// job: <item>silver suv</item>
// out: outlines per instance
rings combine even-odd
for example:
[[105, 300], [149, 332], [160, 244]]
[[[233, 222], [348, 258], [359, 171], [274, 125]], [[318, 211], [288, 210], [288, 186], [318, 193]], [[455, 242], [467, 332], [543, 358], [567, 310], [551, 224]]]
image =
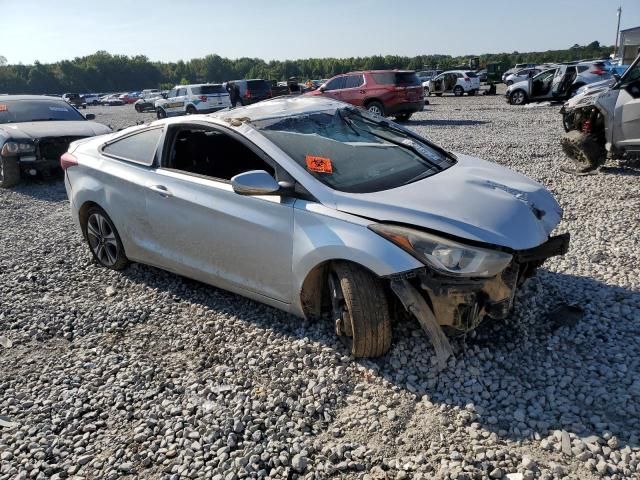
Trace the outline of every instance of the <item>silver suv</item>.
[[576, 163], [579, 172], [587, 172], [599, 167], [609, 158], [615, 159], [638, 158], [640, 154], [640, 68], [638, 56], [621, 78], [608, 88], [588, 90], [565, 103], [561, 110], [563, 117], [563, 123], [566, 133], [561, 141], [564, 152]]

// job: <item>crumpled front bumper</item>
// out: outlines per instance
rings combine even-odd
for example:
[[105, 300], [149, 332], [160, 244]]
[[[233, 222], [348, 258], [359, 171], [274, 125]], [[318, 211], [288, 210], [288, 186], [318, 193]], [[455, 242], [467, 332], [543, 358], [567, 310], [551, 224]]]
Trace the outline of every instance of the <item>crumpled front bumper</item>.
[[[548, 258], [565, 254], [568, 250], [570, 239], [569, 233], [549, 238], [544, 244], [531, 249], [513, 252], [513, 262], [499, 274], [490, 278], [462, 278], [446, 276], [434, 273], [426, 268], [417, 269], [391, 278], [393, 290], [406, 307], [406, 301], [399, 296], [407, 292], [410, 287], [424, 296], [438, 324], [458, 331], [467, 332], [478, 326], [485, 316], [497, 319], [504, 319], [511, 311], [518, 286], [535, 273], [536, 269]], [[403, 291], [394, 286], [394, 282], [402, 282]]]

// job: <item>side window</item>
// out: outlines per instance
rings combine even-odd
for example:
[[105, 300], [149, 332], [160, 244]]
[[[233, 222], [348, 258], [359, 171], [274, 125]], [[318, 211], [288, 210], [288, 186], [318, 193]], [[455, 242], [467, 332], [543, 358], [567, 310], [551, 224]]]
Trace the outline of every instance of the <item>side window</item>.
[[159, 140], [162, 134], [162, 128], [155, 128], [150, 130], [146, 130], [142, 132], [133, 134], [114, 141], [104, 146], [102, 150], [105, 154], [149, 166], [153, 163]]
[[325, 91], [335, 90], [339, 89], [343, 89], [346, 81], [346, 78], [343, 76], [339, 77], [338, 77], [331, 80], [326, 84]]
[[177, 96], [179, 97], [181, 96], [185, 96], [187, 91], [187, 89], [185, 88], [179, 88], [177, 92]]
[[235, 175], [252, 170], [265, 170], [273, 176], [275, 172], [273, 167], [268, 164], [259, 156], [241, 142], [221, 131], [214, 129], [207, 129], [199, 127], [176, 128], [174, 135], [172, 145], [166, 158], [166, 167], [194, 174], [206, 176], [225, 181], [229, 181]]
[[177, 96], [177, 89], [173, 88], [175, 89], [170, 90], [167, 95], [167, 98], [173, 98]]
[[364, 84], [364, 80], [363, 75], [350, 75], [346, 77], [346, 80], [344, 88], [348, 89], [349, 88], [355, 88], [359, 87]]
[[578, 72], [580, 72], [580, 73], [588, 70], [589, 68], [590, 67], [585, 65], [581, 65], [579, 66], [578, 67]]
[[463, 75], [460, 73], [457, 72], [454, 74], [456, 78], [463, 78]]

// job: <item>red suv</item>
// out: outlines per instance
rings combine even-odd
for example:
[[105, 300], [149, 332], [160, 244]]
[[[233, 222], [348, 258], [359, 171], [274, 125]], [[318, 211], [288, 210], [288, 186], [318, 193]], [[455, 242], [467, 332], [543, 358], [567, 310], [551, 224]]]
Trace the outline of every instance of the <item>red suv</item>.
[[323, 95], [364, 108], [373, 113], [383, 116], [393, 116], [399, 120], [408, 120], [414, 112], [422, 111], [425, 103], [421, 82], [414, 71], [390, 70], [372, 70], [347, 73], [333, 77], [319, 88], [306, 95]]

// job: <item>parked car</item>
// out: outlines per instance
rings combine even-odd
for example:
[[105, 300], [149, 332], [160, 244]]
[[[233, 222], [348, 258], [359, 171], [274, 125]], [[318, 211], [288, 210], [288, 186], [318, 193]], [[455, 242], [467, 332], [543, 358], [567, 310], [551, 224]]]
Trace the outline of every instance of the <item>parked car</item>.
[[443, 70], [433, 69], [435, 70], [426, 70], [420, 71], [416, 73], [421, 83], [423, 83], [433, 78], [443, 72]]
[[65, 93], [61, 96], [63, 100], [77, 108], [81, 108], [86, 109], [87, 104], [81, 96], [77, 93]]
[[119, 96], [119, 97], [124, 103], [125, 104], [132, 104], [136, 102], [140, 97], [137, 93], [126, 93]]
[[70, 142], [83, 138], [110, 132], [109, 128], [104, 125], [86, 120], [95, 118], [93, 114], [83, 115], [65, 101], [47, 96], [25, 95], [2, 95], [0, 99], [0, 187], [7, 188], [17, 185], [23, 175], [34, 176], [41, 174], [48, 175], [59, 168], [59, 158], [67, 149]]
[[476, 74], [478, 77], [480, 82], [482, 83], [487, 82], [488, 78], [488, 74], [487, 69], [477, 70]]
[[[163, 99], [163, 92], [158, 90], [156, 91], [151, 91], [146, 93], [142, 93], [141, 97], [134, 103], [134, 107], [136, 111], [140, 113], [148, 111], [155, 111], [155, 102], [160, 99]], [[164, 93], [167, 94], [168, 92]]]
[[521, 81], [526, 80], [536, 75], [542, 71], [537, 68], [525, 68], [512, 73], [507, 76], [504, 83], [508, 86]]
[[640, 158], [640, 57], [639, 55], [621, 77], [608, 85], [600, 83], [600, 88], [595, 88], [576, 95], [563, 105], [561, 112], [563, 116], [563, 124], [566, 132], [561, 142], [564, 151], [575, 163], [579, 172], [585, 172], [593, 170], [605, 163], [607, 156], [615, 159]]
[[[264, 79], [251, 79], [247, 80], [234, 80], [226, 82], [239, 87], [240, 97], [239, 99], [242, 105], [248, 105], [271, 98], [273, 97], [272, 88], [272, 82]], [[283, 91], [280, 95], [288, 94]]]
[[480, 88], [480, 80], [476, 73], [472, 71], [453, 70], [445, 72], [428, 81], [424, 91], [426, 95], [434, 94], [440, 96], [445, 93], [452, 93], [456, 96], [461, 96], [465, 93], [471, 96], [476, 94]]
[[313, 96], [324, 96], [364, 108], [371, 112], [381, 116], [394, 116], [396, 119], [406, 121], [416, 112], [423, 110], [425, 102], [423, 96], [423, 89], [417, 76], [414, 71], [394, 70], [374, 70], [353, 72], [333, 77], [319, 88], [304, 95]]
[[611, 79], [613, 75], [603, 68], [603, 62], [584, 62], [573, 64], [564, 64], [544, 71], [529, 79], [515, 83], [507, 88], [505, 95], [509, 103], [513, 105], [522, 105], [532, 101], [540, 101], [544, 100], [561, 101], [573, 97], [582, 86], [599, 81]]
[[534, 63], [519, 63], [521, 64], [517, 64], [513, 67], [506, 70], [502, 75], [502, 83], [506, 82], [506, 78], [511, 74], [517, 71], [527, 68], [535, 68], [538, 66]]
[[166, 98], [160, 98], [155, 101], [155, 108], [158, 118], [165, 118], [169, 116], [202, 113], [210, 113], [231, 106], [230, 97], [226, 89], [220, 84], [194, 84], [192, 85], [179, 85], [175, 87], [167, 93]]
[[131, 261], [153, 265], [251, 298], [302, 317], [319, 317], [325, 311], [355, 357], [372, 357], [384, 354], [390, 347], [392, 307], [396, 298], [424, 323], [442, 333], [441, 326], [464, 332], [473, 329], [486, 316], [503, 320], [510, 311], [516, 289], [548, 258], [568, 251], [568, 235], [549, 237], [561, 218], [561, 210], [551, 193], [538, 183], [494, 163], [460, 154], [453, 154], [409, 130], [359, 108], [327, 98], [307, 96], [281, 98], [211, 115], [158, 121], [85, 142], [74, 142], [61, 160], [72, 213], [98, 265], [120, 271]]
[[100, 98], [100, 104], [106, 106], [120, 106], [125, 104], [118, 94], [110, 94], [104, 96]]
[[83, 101], [86, 105], [91, 105], [96, 106], [100, 104], [100, 96], [97, 94], [90, 93], [88, 94], [82, 95], [82, 97], [81, 97]]

